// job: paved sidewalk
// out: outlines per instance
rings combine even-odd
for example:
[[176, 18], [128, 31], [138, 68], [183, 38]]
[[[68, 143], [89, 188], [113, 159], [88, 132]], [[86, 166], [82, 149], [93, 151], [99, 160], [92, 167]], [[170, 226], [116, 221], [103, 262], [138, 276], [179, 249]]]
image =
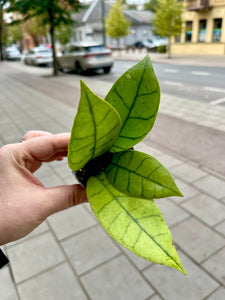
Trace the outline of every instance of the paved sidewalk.
[[[173, 269], [151, 263], [136, 256], [120, 246], [109, 237], [98, 223], [91, 211], [88, 204], [78, 206], [56, 214], [50, 217], [25, 239], [6, 245], [5, 249], [11, 263], [0, 271], [0, 299], [7, 300], [75, 300], [91, 299], [96, 300], [151, 300], [157, 300], [161, 299], [170, 300], [224, 300], [225, 294], [225, 178], [218, 175], [186, 158], [150, 145], [148, 141], [144, 141], [136, 148], [154, 156], [169, 168], [185, 198], [173, 197], [156, 201], [161, 210], [172, 233], [175, 244], [187, 273], [187, 277]], [[26, 131], [32, 129], [46, 130], [55, 133], [71, 130], [75, 111], [68, 105], [39, 91], [35, 90], [20, 82], [12, 81], [11, 74], [4, 74], [0, 72], [0, 146], [6, 143], [19, 141]], [[73, 184], [74, 180], [66, 160], [45, 165], [35, 173], [46, 187], [62, 184]], [[221, 107], [212, 106], [214, 117], [213, 122], [202, 107], [198, 111], [198, 118], [187, 120], [192, 122], [204, 121], [201, 126], [213, 126], [215, 130], [225, 131], [223, 122], [225, 114]], [[176, 117], [181, 118], [188, 114], [192, 108], [185, 100], [168, 98], [161, 101], [160, 112], [174, 116], [174, 111], [171, 107], [172, 104], [181, 110]], [[48, 78], [49, 82], [53, 81], [58, 83], [58, 88], [65, 80], [65, 76], [54, 79]], [[67, 84], [75, 87], [77, 83], [67, 77]], [[92, 88], [90, 78], [86, 83]]]
[[136, 49], [134, 50], [129, 50], [113, 51], [113, 57], [116, 59], [129, 60], [133, 60], [137, 61], [143, 58], [147, 54], [151, 55], [150, 56], [152, 61], [154, 62], [165, 63], [186, 65], [201, 66], [212, 66], [224, 68], [225, 66], [225, 55], [201, 55], [203, 54], [195, 55], [186, 55], [178, 54], [170, 56], [173, 58], [169, 59], [168, 60], [168, 55], [163, 53], [150, 52], [149, 54], [145, 49]]

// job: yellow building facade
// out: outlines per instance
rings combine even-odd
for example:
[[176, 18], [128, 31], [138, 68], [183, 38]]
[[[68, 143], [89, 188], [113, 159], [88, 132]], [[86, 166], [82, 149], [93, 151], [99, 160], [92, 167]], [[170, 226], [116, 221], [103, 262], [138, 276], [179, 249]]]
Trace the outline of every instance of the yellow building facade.
[[225, 55], [225, 0], [186, 0], [186, 7], [185, 11], [183, 15], [184, 25], [184, 29], [181, 35], [173, 40], [171, 47], [171, 54], [194, 54], [217, 55]]

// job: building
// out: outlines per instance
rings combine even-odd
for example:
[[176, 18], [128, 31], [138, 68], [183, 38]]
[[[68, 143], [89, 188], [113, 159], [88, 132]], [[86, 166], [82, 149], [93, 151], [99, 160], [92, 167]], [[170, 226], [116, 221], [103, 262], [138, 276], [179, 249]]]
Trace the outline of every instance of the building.
[[[103, 41], [103, 15], [107, 18], [111, 6], [111, 2], [104, 2], [104, 8], [102, 0], [94, 0], [91, 4], [88, 9], [80, 11], [80, 13], [73, 15], [76, 25], [74, 29], [73, 41], [96, 41], [102, 43]], [[120, 39], [120, 47], [124, 48], [124, 47], [132, 45], [136, 42], [151, 38], [153, 36], [152, 29], [152, 20], [154, 15], [151, 11], [129, 10], [124, 10], [123, 12], [125, 17], [130, 21], [131, 25], [130, 30], [130, 34], [125, 37]], [[113, 47], [117, 47], [117, 41], [109, 37], [106, 37], [106, 45]]]
[[183, 32], [180, 37], [176, 38], [171, 46], [171, 53], [176, 54], [186, 54], [225, 55], [225, 0], [187, 0], [186, 4], [186, 8], [183, 16], [184, 24], [184, 28]]

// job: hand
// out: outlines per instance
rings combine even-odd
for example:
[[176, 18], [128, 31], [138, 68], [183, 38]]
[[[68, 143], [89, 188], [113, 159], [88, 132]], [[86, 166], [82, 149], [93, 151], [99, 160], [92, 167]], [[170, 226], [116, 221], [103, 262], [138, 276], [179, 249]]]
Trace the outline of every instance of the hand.
[[30, 131], [22, 138], [23, 143], [5, 145], [0, 150], [0, 241], [0, 245], [22, 238], [29, 233], [45, 220], [49, 215], [87, 201], [85, 190], [79, 184], [59, 186], [52, 188], [44, 188], [43, 184], [32, 174], [39, 168], [43, 162], [49, 162], [57, 159], [60, 160], [67, 155], [67, 151], [70, 135], [65, 133], [61, 134], [53, 135], [49, 133], [38, 131]]

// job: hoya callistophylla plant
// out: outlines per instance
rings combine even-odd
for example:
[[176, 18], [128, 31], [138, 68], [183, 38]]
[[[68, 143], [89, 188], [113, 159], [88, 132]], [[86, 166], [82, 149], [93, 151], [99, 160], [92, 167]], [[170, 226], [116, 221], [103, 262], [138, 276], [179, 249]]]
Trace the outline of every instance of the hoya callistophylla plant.
[[150, 261], [172, 267], [184, 273], [185, 271], [174, 247], [171, 234], [160, 211], [156, 205], [154, 199], [172, 196], [182, 196], [172, 177], [168, 171], [160, 162], [150, 155], [136, 151], [132, 148], [148, 134], [154, 123], [158, 111], [160, 99], [160, 88], [148, 55], [144, 59], [124, 73], [114, 84], [104, 100], [95, 95], [85, 84], [81, 81], [81, 97], [71, 134], [68, 151], [68, 164], [86, 188], [89, 202], [94, 213], [101, 224], [105, 229], [116, 241], [136, 254]]

